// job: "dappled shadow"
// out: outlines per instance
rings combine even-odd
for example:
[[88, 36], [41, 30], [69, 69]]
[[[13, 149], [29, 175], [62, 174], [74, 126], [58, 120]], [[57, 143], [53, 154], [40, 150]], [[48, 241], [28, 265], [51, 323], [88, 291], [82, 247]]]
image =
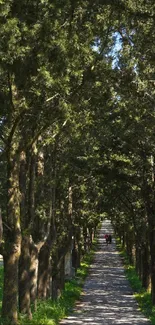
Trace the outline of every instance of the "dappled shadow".
[[116, 249], [115, 241], [113, 240], [112, 244], [106, 245], [104, 237], [105, 232], [108, 233], [112, 233], [112, 227], [109, 221], [105, 220], [100, 231], [98, 246], [93, 263], [91, 266], [89, 275], [85, 283], [83, 293], [80, 300], [77, 304], [74, 313], [66, 319], [62, 320], [59, 324], [66, 325], [102, 325], [100, 324], [109, 325], [117, 324], [115, 325], [150, 325], [150, 321], [144, 317], [138, 309], [138, 306], [133, 296], [132, 290], [125, 276], [124, 270], [122, 266], [120, 257]]

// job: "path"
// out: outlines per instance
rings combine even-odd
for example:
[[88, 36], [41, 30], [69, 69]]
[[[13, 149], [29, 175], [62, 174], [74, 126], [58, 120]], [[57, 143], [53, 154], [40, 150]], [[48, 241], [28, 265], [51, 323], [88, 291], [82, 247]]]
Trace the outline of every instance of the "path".
[[110, 245], [106, 246], [103, 238], [105, 232], [112, 232], [112, 228], [110, 222], [106, 219], [103, 223], [100, 231], [98, 249], [95, 254], [94, 262], [91, 266], [89, 276], [88, 276], [84, 286], [84, 290], [79, 303], [77, 305], [73, 314], [60, 322], [60, 325], [115, 325], [113, 324], [122, 325], [151, 325], [150, 321], [144, 317], [138, 309], [138, 306], [132, 294], [132, 290], [125, 276], [124, 272], [118, 252], [116, 250], [116, 246], [114, 242]]

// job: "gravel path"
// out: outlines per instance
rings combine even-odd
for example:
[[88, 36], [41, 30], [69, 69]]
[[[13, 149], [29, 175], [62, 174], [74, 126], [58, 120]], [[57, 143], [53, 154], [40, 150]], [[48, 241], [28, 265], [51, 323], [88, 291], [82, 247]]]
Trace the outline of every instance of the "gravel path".
[[112, 232], [112, 227], [109, 221], [105, 220], [100, 231], [99, 238], [98, 250], [96, 251], [94, 261], [90, 268], [90, 273], [84, 285], [84, 290], [79, 303], [78, 302], [73, 314], [59, 323], [62, 325], [110, 325], [116, 324], [123, 325], [149, 325], [151, 324], [149, 320], [145, 318], [139, 310], [128, 281], [125, 277], [124, 270], [122, 266], [121, 261], [114, 242], [114, 240], [111, 245], [105, 245], [104, 234], [107, 233]]

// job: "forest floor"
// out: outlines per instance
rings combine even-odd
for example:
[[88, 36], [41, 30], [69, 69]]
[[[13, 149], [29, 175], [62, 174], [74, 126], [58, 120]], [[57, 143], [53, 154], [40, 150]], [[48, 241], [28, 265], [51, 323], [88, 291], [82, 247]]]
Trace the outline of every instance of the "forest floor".
[[77, 304], [72, 314], [65, 319], [60, 321], [60, 325], [115, 325], [150, 325], [151, 323], [140, 311], [137, 303], [133, 295], [133, 293], [128, 281], [126, 278], [120, 256], [116, 248], [115, 240], [113, 238], [112, 244], [106, 245], [104, 237], [105, 233], [109, 233], [113, 234], [111, 223], [106, 219], [102, 224], [99, 234], [97, 250], [96, 250], [93, 262], [90, 268], [89, 274], [86, 280], [80, 300]]

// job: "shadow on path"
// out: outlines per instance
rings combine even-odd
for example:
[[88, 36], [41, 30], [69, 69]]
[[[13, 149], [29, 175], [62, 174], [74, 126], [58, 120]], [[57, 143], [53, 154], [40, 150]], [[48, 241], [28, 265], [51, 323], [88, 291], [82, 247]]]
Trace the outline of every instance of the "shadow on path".
[[111, 245], [106, 246], [104, 236], [105, 232], [113, 233], [111, 223], [107, 220], [105, 220], [100, 231], [98, 245], [98, 250], [96, 251], [93, 263], [90, 268], [90, 273], [86, 280], [80, 302], [76, 306], [74, 313], [70, 316], [59, 323], [62, 325], [111, 325], [115, 324], [126, 325], [151, 325], [150, 321], [144, 317], [138, 309], [138, 305], [132, 293], [132, 290], [125, 276], [124, 271], [119, 254], [116, 250], [116, 246], [114, 240]]

